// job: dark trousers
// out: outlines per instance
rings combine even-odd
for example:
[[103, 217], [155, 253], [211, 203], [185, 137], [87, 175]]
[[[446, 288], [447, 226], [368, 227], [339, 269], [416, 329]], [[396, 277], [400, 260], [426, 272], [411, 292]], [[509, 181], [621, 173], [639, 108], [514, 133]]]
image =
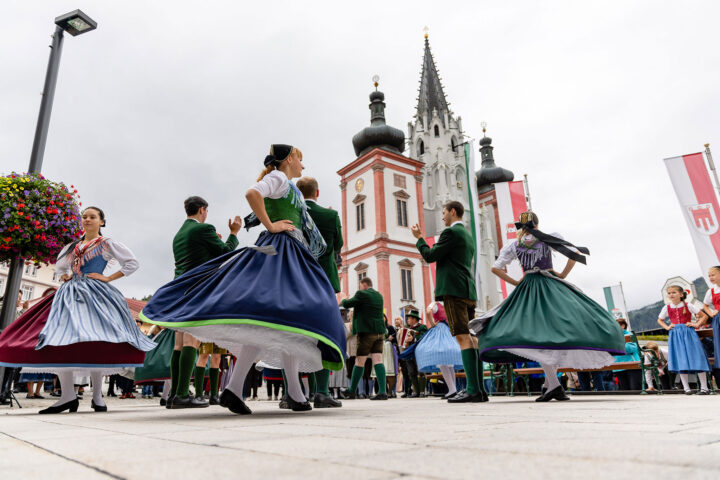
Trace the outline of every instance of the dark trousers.
[[[600, 371], [593, 372], [578, 372], [578, 377], [581, 387], [582, 391], [603, 391], [605, 390], [602, 373], [604, 373]], [[592, 387], [591, 384], [591, 378], [592, 380]]]
[[632, 390], [637, 391], [641, 390], [642, 380], [642, 372], [639, 370], [623, 370], [625, 371], [614, 372], [618, 380], [618, 384], [619, 390]]

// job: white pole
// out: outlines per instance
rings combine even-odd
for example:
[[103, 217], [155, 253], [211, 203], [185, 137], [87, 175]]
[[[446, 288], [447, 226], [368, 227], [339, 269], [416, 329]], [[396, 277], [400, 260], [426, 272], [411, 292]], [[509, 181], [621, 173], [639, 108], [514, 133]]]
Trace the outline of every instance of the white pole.
[[720, 193], [720, 183], [718, 179], [718, 175], [717, 173], [709, 146], [711, 144], [707, 143], [704, 144], [705, 148], [705, 153], [708, 163], [710, 170], [712, 171], [715, 182], [715, 187]]
[[528, 210], [532, 211], [532, 207], [530, 194], [529, 190], [528, 175], [524, 173], [524, 179], [523, 181], [526, 194], [526, 199], [528, 206]]
[[631, 328], [628, 309], [627, 310], [626, 300], [624, 294], [624, 290], [622, 286], [622, 282], [620, 280], [619, 284], [621, 292], [623, 303], [623, 312], [626, 318], [624, 319], [627, 321], [628, 325], [628, 330], [631, 330]]

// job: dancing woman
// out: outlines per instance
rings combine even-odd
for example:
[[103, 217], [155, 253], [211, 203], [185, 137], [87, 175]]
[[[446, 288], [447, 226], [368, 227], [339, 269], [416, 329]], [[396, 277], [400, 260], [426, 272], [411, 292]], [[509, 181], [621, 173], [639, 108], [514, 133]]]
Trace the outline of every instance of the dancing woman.
[[324, 250], [324, 241], [308, 213], [303, 197], [291, 179], [300, 177], [303, 168], [301, 151], [291, 145], [273, 145], [264, 162], [265, 168], [256, 184], [247, 191], [246, 197], [257, 219], [268, 230], [260, 235], [255, 246], [230, 252], [189, 271], [159, 289], [139, 315], [144, 321], [190, 333], [201, 340], [214, 343], [233, 352], [237, 358], [233, 374], [220, 398], [220, 404], [238, 414], [250, 414], [250, 410], [241, 399], [245, 377], [253, 363], [258, 360], [284, 368], [288, 382], [289, 405], [295, 412], [312, 408], [303, 395], [298, 376], [299, 371], [312, 372], [327, 368], [340, 371], [344, 364], [345, 332], [333, 288], [316, 259]]
[[[55, 269], [64, 282], [55, 293], [44, 298], [4, 330], [0, 337], [0, 366], [22, 367], [25, 373], [57, 373], [63, 395], [55, 404], [39, 413], [52, 414], [66, 411], [77, 412], [79, 404], [74, 387], [74, 376], [90, 374], [93, 385], [93, 398], [90, 406], [97, 412], [108, 411], [101, 394], [102, 376], [118, 372], [124, 368], [142, 366], [146, 352], [156, 347], [138, 328], [124, 297], [110, 282], [131, 274], [138, 268], [138, 263], [130, 250], [122, 244], [101, 235], [101, 227], [105, 226], [105, 214], [98, 207], [87, 207], [82, 214], [82, 224], [85, 234], [81, 239], [64, 247], [58, 257]], [[108, 276], [102, 274], [111, 259], [118, 261], [122, 269]]]
[[[569, 400], [556, 377], [558, 367], [585, 369], [600, 368], [614, 363], [613, 355], [625, 355], [624, 336], [616, 321], [605, 309], [564, 280], [578, 261], [584, 264], [588, 250], [582, 247], [575, 247], [557, 234], [549, 235], [537, 230], [538, 218], [534, 212], [524, 212], [516, 224], [518, 239], [504, 246], [492, 269], [493, 273], [517, 288], [497, 307], [471, 322], [471, 327], [478, 335], [479, 350], [483, 361], [504, 363], [527, 360], [539, 362], [545, 372], [545, 392], [535, 401]], [[524, 272], [522, 279], [511, 278], [504, 268], [514, 260], [519, 260]], [[569, 258], [565, 268], [559, 273], [553, 270], [552, 249]]]

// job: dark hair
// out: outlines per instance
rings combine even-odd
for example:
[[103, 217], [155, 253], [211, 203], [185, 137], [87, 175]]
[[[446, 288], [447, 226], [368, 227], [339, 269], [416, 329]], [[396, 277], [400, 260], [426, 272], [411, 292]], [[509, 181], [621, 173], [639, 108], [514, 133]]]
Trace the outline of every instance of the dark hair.
[[617, 320], [616, 318], [617, 323], [621, 323], [625, 325], [625, 328], [629, 327], [627, 322], [626, 319], [622, 318], [618, 318]]
[[456, 210], [455, 211], [456, 216], [461, 218], [463, 216], [464, 212], [464, 208], [462, 204], [460, 202], [456, 201], [451, 201], [444, 204], [443, 208], [449, 212], [452, 210]]
[[372, 281], [369, 277], [365, 277], [360, 280], [361, 285], [362, 284], [364, 284], [368, 286], [368, 287], [372, 287], [373, 285]]
[[201, 197], [197, 196], [192, 196], [187, 198], [184, 202], [184, 206], [186, 214], [190, 216], [197, 214], [200, 208], [207, 208], [209, 203]]
[[681, 295], [681, 300], [686, 300], [688, 294], [687, 293], [681, 286], [677, 285], [672, 285], [667, 288], [676, 288]]
[[315, 197], [318, 191], [318, 183], [316, 179], [312, 177], [301, 177], [296, 183], [296, 185], [305, 198], [311, 198]]
[[[85, 208], [82, 212], [84, 214], [87, 210], [92, 209], [98, 212], [98, 214], [103, 223], [101, 226], [102, 227], [106, 226], [105, 214], [104, 213], [99, 207], [94, 206], [90, 206]], [[102, 235], [101, 229], [99, 229], [99, 235]]]

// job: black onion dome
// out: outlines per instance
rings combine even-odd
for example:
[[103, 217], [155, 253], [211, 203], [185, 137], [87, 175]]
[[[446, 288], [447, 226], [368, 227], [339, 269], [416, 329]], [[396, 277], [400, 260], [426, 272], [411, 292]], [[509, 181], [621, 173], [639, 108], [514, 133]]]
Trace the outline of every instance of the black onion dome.
[[405, 136], [403, 131], [385, 124], [384, 110], [385, 106], [383, 93], [376, 90], [370, 94], [371, 125], [363, 129], [352, 138], [352, 141], [355, 153], [358, 157], [363, 155], [374, 148], [380, 148], [395, 153], [401, 154], [405, 148]]
[[476, 174], [477, 189], [479, 194], [493, 190], [493, 183], [508, 182], [514, 180], [514, 175], [512, 171], [499, 167], [495, 163], [493, 153], [493, 147], [491, 146], [492, 138], [484, 136], [479, 142], [481, 146], [480, 150], [482, 159], [482, 165], [480, 170]]

